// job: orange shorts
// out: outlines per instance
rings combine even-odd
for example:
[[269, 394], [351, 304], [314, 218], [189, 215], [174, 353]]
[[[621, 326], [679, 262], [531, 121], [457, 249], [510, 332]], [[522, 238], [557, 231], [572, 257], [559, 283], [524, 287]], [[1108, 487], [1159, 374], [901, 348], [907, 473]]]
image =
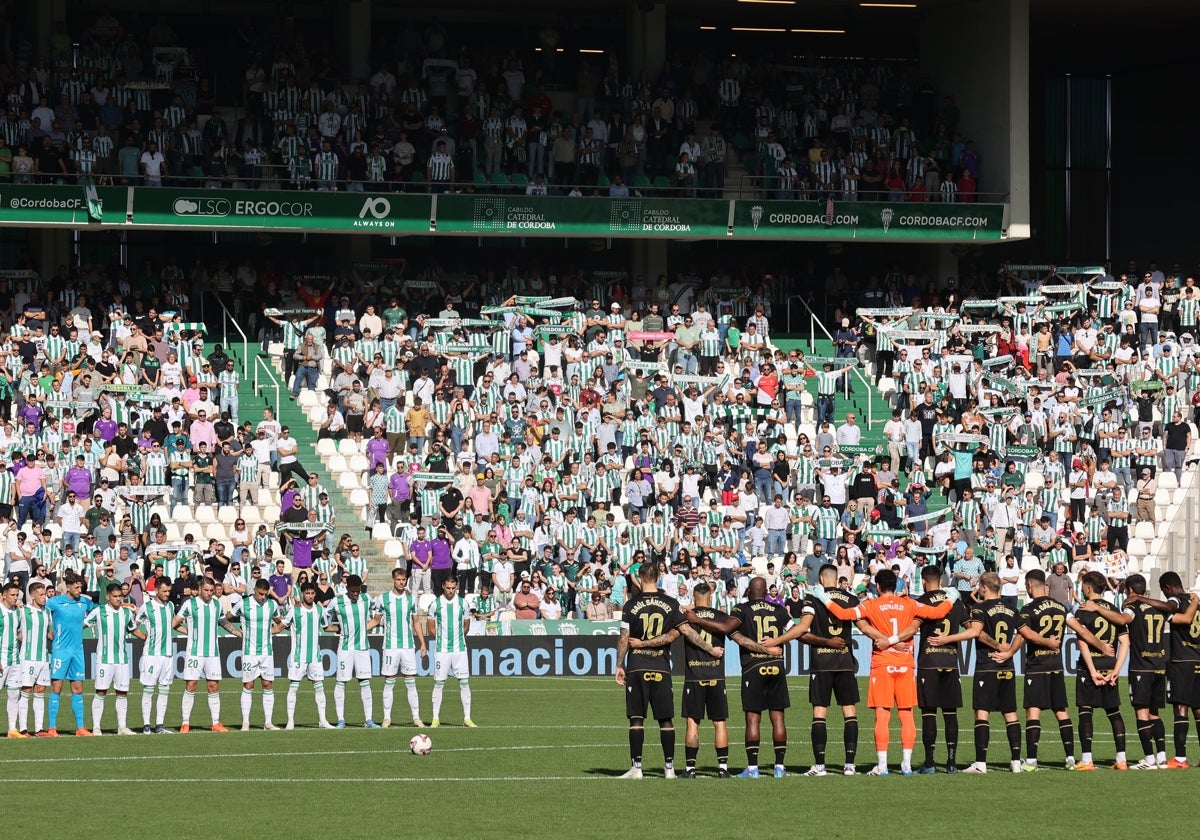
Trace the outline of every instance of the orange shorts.
[[916, 707], [917, 695], [914, 666], [908, 665], [880, 665], [871, 668], [867, 700], [868, 707], [890, 709], [894, 706], [901, 709]]

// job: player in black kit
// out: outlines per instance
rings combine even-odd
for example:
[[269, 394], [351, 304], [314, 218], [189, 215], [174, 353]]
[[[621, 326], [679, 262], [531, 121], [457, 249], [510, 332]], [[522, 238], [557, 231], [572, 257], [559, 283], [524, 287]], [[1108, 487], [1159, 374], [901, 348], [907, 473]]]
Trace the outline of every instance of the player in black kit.
[[[1081, 751], [1080, 761], [1071, 769], [1082, 772], [1096, 770], [1092, 749], [1094, 737], [1093, 713], [1096, 708], [1104, 710], [1112, 729], [1116, 752], [1113, 769], [1126, 770], [1126, 728], [1120, 707], [1119, 674], [1131, 651], [1130, 634], [1125, 630], [1135, 616], [1129, 604], [1119, 613], [1102, 597], [1107, 588], [1107, 579], [1100, 572], [1086, 572], [1081, 579], [1082, 601], [1075, 617], [1102, 643], [1116, 648], [1116, 655], [1112, 656], [1089, 645], [1080, 645], [1076, 671], [1076, 700]], [[1127, 590], [1145, 592], [1145, 582], [1141, 575], [1133, 575], [1126, 579]], [[1130, 660], [1130, 677], [1135, 679], [1135, 672], [1148, 664], [1142, 652]], [[1165, 647], [1160, 644], [1157, 666], [1159, 675], [1165, 673]]]
[[[710, 644], [688, 625], [676, 600], [659, 592], [657, 588], [658, 569], [656, 564], [646, 563], [639, 570], [640, 591], [628, 600], [624, 607], [617, 653], [616, 683], [625, 687], [631, 766], [623, 778], [641, 779], [645, 716], [649, 707], [658, 723], [664, 758], [664, 778], [676, 778], [673, 765], [675, 742], [671, 672], [670, 643], [680, 634], [709, 655], [720, 658], [724, 650]], [[654, 647], [631, 648], [630, 639], [653, 640], [657, 643]]]
[[[938, 711], [943, 715], [947, 748], [946, 773], [959, 773], [956, 754], [959, 734], [958, 711], [962, 706], [962, 694], [958, 643], [936, 645], [930, 640], [955, 634], [968, 618], [967, 608], [958, 601], [944, 619], [917, 620], [921, 635], [916, 661], [918, 702], [922, 717], [922, 742], [925, 754], [924, 762], [917, 772], [921, 774], [936, 774], [935, 760]], [[941, 587], [943, 571], [938, 565], [928, 565], [921, 571], [924, 592], [917, 601], [935, 607], [947, 598]]]

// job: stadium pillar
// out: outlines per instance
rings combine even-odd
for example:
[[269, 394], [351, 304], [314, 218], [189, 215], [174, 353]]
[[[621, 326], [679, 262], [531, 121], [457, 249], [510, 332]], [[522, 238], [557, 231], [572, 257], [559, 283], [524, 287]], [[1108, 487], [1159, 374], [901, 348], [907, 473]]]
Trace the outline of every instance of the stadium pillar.
[[632, 239], [631, 244], [631, 266], [630, 273], [631, 277], [643, 276], [646, 280], [649, 287], [653, 288], [657, 283], [658, 276], [665, 274], [669, 276], [668, 267], [667, 242], [654, 239]]
[[372, 46], [371, 0], [343, 0], [337, 7], [335, 27], [338, 59], [342, 67], [349, 67], [351, 76], [359, 78], [368, 78], [371, 74], [368, 58]]
[[50, 51], [50, 40], [53, 33], [55, 22], [66, 22], [66, 0], [42, 0], [31, 5], [36, 23], [37, 48], [36, 53], [49, 56]]
[[645, 69], [651, 77], [659, 73], [664, 64], [666, 55], [666, 3], [656, 3], [649, 0], [640, 0], [630, 4], [626, 10], [628, 60], [631, 73], [635, 75]]

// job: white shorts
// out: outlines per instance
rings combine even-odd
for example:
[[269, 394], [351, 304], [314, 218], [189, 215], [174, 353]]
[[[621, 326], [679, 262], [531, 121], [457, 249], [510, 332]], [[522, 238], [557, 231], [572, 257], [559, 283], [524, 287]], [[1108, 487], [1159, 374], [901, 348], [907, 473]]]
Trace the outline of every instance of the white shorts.
[[288, 665], [288, 679], [293, 682], [305, 679], [315, 682], [323, 681], [324, 676], [324, 668], [322, 662], [300, 663], [292, 662], [289, 658]]
[[370, 679], [372, 675], [371, 668], [370, 651], [365, 650], [359, 651], [355, 650], [345, 651], [339, 650], [337, 654], [337, 670], [336, 679], [340, 682], [347, 682], [354, 678], [361, 679]]
[[23, 679], [24, 675], [21, 666], [19, 662], [5, 667], [0, 674], [0, 688], [6, 688], [11, 691], [20, 689], [23, 684]]
[[412, 649], [386, 649], [382, 650], [381, 673], [384, 677], [394, 677], [399, 673], [405, 676], [415, 676], [417, 672], [416, 650]]
[[139, 680], [144, 687], [151, 688], [157, 685], [170, 687], [174, 679], [174, 666], [173, 657], [165, 656], [143, 656], [140, 660], [140, 671]]
[[22, 674], [22, 687], [27, 688], [38, 686], [47, 686], [51, 685], [50, 672], [50, 663], [46, 661], [23, 661], [20, 666]]
[[469, 678], [469, 670], [468, 655], [465, 651], [455, 653], [439, 653], [435, 655], [435, 662], [434, 675], [435, 681], [443, 681], [450, 677], [461, 680]]
[[108, 664], [98, 663], [94, 686], [97, 691], [107, 691], [111, 686], [115, 691], [123, 693], [128, 691], [131, 680], [130, 664]]
[[257, 679], [261, 679], [267, 682], [272, 682], [275, 676], [274, 656], [243, 656], [242, 663], [242, 683], [250, 683]]
[[197, 681], [203, 679], [210, 681], [219, 681], [222, 677], [220, 658], [216, 656], [200, 657], [189, 655], [185, 657], [184, 677], [185, 681]]

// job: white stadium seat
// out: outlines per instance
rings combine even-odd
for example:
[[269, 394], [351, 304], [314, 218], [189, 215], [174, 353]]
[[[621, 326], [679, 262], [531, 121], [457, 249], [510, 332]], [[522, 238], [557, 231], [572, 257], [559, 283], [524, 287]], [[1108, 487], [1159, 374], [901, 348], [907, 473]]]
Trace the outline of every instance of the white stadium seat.
[[351, 505], [356, 508], [365, 508], [369, 503], [369, 493], [366, 489], [360, 488], [356, 488], [351, 491], [349, 500]]
[[[330, 473], [336, 475], [346, 471], [348, 468], [348, 462], [345, 456], [339, 454], [335, 454], [330, 456], [327, 462]], [[334, 443], [331, 439], [323, 442]]]
[[1137, 538], [1148, 542], [1155, 538], [1155, 528], [1154, 523], [1146, 521], [1140, 521], [1135, 524], [1134, 535]]
[[1145, 539], [1134, 537], [1129, 540], [1127, 553], [1130, 556], [1142, 557], [1148, 553], [1148, 545]]
[[399, 558], [403, 555], [404, 547], [402, 541], [395, 539], [389, 539], [385, 541], [383, 549], [384, 556], [394, 560]]
[[213, 506], [206, 504], [196, 506], [194, 511], [196, 523], [205, 524], [216, 521]]
[[305, 389], [300, 392], [297, 400], [300, 407], [307, 409], [319, 403], [318, 393], [310, 389]]
[[385, 522], [381, 523], [377, 523], [372, 526], [371, 535], [372, 539], [381, 541], [389, 539], [391, 536], [391, 530], [389, 525]]
[[1157, 476], [1159, 491], [1168, 490], [1174, 490], [1178, 488], [1178, 483], [1173, 472], [1169, 471], [1162, 471]]
[[222, 506], [218, 508], [217, 515], [218, 522], [228, 525], [232, 525], [239, 517], [239, 513], [237, 508], [232, 506]]
[[351, 438], [346, 438], [338, 442], [338, 453], [344, 456], [348, 457], [359, 453], [359, 447]]
[[331, 456], [336, 452], [336, 442], [328, 438], [317, 440], [316, 449], [318, 454], [324, 458]]
[[357, 474], [349, 471], [346, 471], [338, 474], [337, 481], [337, 486], [342, 489], [349, 490], [353, 490], [360, 487], [359, 478]]

